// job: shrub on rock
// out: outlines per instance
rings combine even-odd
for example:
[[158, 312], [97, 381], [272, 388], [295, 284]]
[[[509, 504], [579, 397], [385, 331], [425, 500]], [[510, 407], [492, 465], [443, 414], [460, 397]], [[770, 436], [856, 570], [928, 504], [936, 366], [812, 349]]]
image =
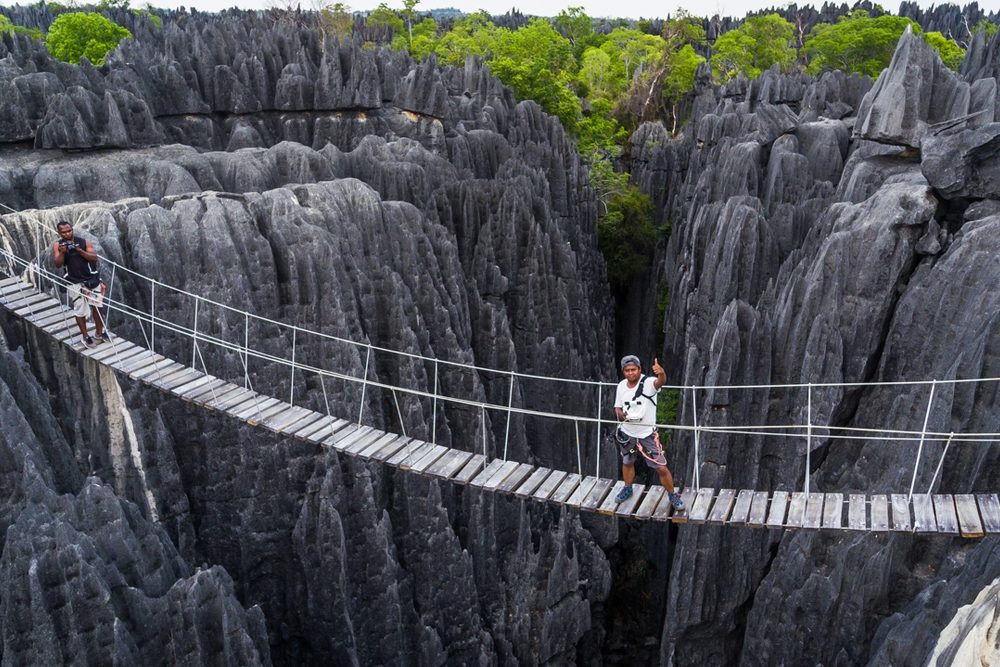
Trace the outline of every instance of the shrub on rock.
[[73, 12], [59, 15], [52, 24], [48, 33], [47, 46], [52, 56], [65, 62], [78, 64], [81, 57], [85, 57], [93, 64], [98, 66], [102, 64], [107, 54], [117, 46], [121, 40], [133, 37], [130, 31], [97, 13]]

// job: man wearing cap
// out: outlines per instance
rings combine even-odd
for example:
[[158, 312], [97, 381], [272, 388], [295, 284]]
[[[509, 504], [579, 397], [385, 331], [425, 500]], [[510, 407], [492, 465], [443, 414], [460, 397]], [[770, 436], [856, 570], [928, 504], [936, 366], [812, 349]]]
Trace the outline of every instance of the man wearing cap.
[[622, 456], [622, 478], [625, 485], [616, 497], [617, 502], [622, 502], [632, 496], [635, 473], [634, 463], [640, 454], [648, 467], [655, 470], [663, 487], [667, 490], [669, 500], [675, 511], [683, 511], [684, 505], [679, 493], [675, 493], [672, 476], [655, 432], [657, 396], [660, 389], [666, 382], [665, 371], [655, 358], [652, 367], [655, 377], [646, 377], [641, 374], [641, 366], [639, 358], [633, 354], [621, 358], [621, 369], [625, 379], [618, 384], [614, 406], [617, 418], [620, 422], [616, 436]]

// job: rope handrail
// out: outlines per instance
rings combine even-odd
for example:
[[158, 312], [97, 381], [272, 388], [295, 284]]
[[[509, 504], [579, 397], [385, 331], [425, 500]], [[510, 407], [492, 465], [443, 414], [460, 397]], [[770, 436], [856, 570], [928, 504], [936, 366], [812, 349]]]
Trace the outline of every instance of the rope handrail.
[[[354, 340], [272, 319], [231, 306], [168, 284], [135, 271], [108, 258], [102, 257], [101, 262], [148, 283], [177, 294], [183, 295], [253, 320], [286, 328], [295, 333], [305, 333], [336, 342], [352, 345], [399, 356], [481, 372], [537, 380], [603, 387], [616, 387], [618, 382], [569, 378], [547, 375], [540, 375], [483, 366], [422, 355]], [[845, 388], [919, 386], [935, 384], [974, 384], [1000, 381], [1000, 376], [985, 378], [959, 378], [951, 379], [826, 382], [736, 384], [728, 385], [701, 384], [689, 385], [663, 385], [663, 389], [683, 391], [694, 390], [735, 390]], [[55, 230], [34, 217], [25, 215], [24, 220], [55, 236]], [[25, 214], [0, 202], [0, 206], [15, 214]]]
[[[112, 295], [105, 295], [104, 300], [109, 309], [142, 322], [158, 326], [163, 330], [245, 356], [328, 378], [363, 384], [385, 390], [476, 408], [542, 418], [606, 425], [618, 425], [619, 421], [581, 415], [570, 415], [504, 405], [394, 385], [376, 380], [371, 380], [294, 361], [240, 345], [156, 316], [114, 299]], [[995, 442], [1000, 440], [1000, 432], [944, 432], [822, 425], [811, 425], [812, 429], [858, 433], [868, 440], [885, 441], [915, 441]], [[679, 431], [801, 439], [809, 428], [810, 424], [722, 425], [696, 425], [656, 423], [654, 428]], [[0, 248], [0, 255], [17, 264], [26, 267], [55, 284], [63, 287], [69, 284], [63, 277]], [[827, 439], [858, 440], [860, 435], [826, 434], [815, 437]]]

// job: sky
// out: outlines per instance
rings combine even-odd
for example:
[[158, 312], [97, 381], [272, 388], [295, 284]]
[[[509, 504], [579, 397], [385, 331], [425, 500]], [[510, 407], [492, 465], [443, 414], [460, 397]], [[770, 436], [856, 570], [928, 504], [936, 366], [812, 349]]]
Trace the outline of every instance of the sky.
[[[524, 14], [543, 16], [554, 16], [569, 6], [582, 6], [591, 17], [661, 18], [681, 7], [698, 17], [715, 15], [741, 17], [750, 11], [785, 5], [788, 1], [778, 0], [633, 0], [629, 2], [618, 0], [421, 0], [417, 6], [418, 10], [452, 7], [468, 13], [483, 9], [492, 14], [503, 14], [515, 7]], [[152, 0], [150, 4], [161, 7], [194, 7], [201, 11], [218, 11], [235, 5], [247, 9], [261, 9], [276, 5], [283, 6], [299, 4], [305, 9], [323, 0]], [[340, 0], [354, 11], [364, 11], [372, 9], [384, 0]], [[1000, 8], [1000, 0], [979, 0], [980, 7], [986, 10]], [[898, 0], [883, 0], [881, 4], [895, 13], [899, 7]], [[919, 6], [929, 8], [935, 4], [933, 0], [916, 0]], [[394, 8], [402, 7], [402, 0], [385, 0], [387, 5]], [[808, 2], [798, 0], [799, 5], [811, 4], [816, 7], [822, 6], [823, 0]], [[142, 5], [141, 0], [133, 0], [133, 5]], [[958, 4], [968, 4], [961, 0], [957, 0]], [[944, 4], [939, 0], [936, 4]]]

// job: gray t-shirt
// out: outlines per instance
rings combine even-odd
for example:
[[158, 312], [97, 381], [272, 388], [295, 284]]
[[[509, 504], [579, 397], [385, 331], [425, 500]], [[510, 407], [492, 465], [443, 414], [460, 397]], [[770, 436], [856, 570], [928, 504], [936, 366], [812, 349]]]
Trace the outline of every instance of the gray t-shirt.
[[[638, 384], [629, 388], [627, 380], [622, 380], [617, 387], [614, 407], [624, 409], [628, 418], [620, 426], [622, 432], [631, 437], [642, 438], [649, 436], [653, 433], [656, 417], [656, 403], [658, 390], [655, 386], [655, 377], [645, 377], [642, 395], [633, 400]], [[639, 419], [633, 420], [633, 416]]]

